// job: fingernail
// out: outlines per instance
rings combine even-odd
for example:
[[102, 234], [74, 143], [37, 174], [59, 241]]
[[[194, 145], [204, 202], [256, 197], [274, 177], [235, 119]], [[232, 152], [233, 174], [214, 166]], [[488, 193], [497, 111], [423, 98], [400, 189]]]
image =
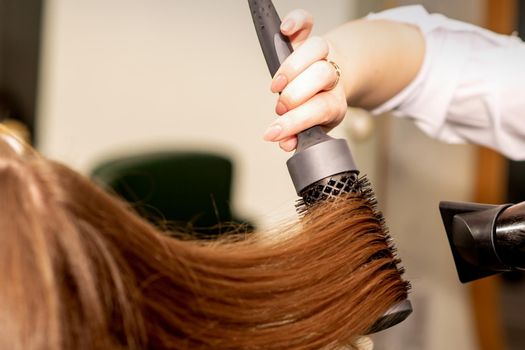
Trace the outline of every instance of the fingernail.
[[277, 124], [269, 127], [264, 134], [264, 140], [268, 141], [272, 141], [274, 140], [281, 134], [282, 130], [281, 126]]
[[282, 115], [288, 111], [287, 107], [280, 101], [278, 101], [277, 105], [275, 110], [278, 115]]
[[280, 28], [282, 32], [287, 32], [291, 31], [294, 27], [295, 23], [292, 19], [287, 19], [281, 24]]
[[283, 74], [279, 74], [273, 79], [271, 87], [272, 92], [281, 92], [287, 84], [287, 79]]

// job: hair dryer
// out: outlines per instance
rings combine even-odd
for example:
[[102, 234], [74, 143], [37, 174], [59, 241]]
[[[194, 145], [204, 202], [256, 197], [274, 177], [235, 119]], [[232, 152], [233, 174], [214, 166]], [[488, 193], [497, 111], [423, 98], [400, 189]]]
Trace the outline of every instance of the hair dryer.
[[439, 207], [450, 245], [460, 281], [464, 283], [505, 271], [520, 270], [525, 270], [525, 202], [515, 204], [493, 205], [457, 202], [441, 202]]

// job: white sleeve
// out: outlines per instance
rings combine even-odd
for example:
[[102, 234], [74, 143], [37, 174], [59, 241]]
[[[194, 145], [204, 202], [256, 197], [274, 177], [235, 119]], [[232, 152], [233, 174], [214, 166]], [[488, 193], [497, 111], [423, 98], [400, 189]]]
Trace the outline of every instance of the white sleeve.
[[406, 23], [418, 27], [424, 36], [426, 48], [422, 67], [412, 82], [395, 96], [371, 112], [377, 114], [392, 110], [396, 116], [412, 118], [423, 131], [433, 137], [451, 143], [470, 142], [490, 147], [513, 159], [525, 160], [525, 44], [518, 37], [500, 35], [470, 24], [450, 19], [438, 14], [429, 14], [422, 6], [406, 6], [367, 16], [368, 20], [382, 19]]

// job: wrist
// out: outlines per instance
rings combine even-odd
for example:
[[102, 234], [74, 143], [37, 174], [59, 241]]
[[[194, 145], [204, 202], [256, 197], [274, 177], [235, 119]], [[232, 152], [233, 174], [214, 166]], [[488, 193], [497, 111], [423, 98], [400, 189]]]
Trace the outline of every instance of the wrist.
[[394, 96], [412, 81], [418, 72], [423, 60], [425, 49], [425, 43], [422, 34], [418, 28], [407, 24], [384, 20], [364, 20], [351, 21], [329, 32], [325, 37], [330, 46], [330, 56], [341, 68], [341, 78], [348, 104], [352, 106], [368, 109], [373, 109]]
[[340, 84], [342, 85], [348, 105], [357, 107], [361, 107], [361, 101], [369, 89], [371, 73], [371, 65], [366, 59], [369, 55], [365, 54], [366, 46], [358, 36], [352, 34], [353, 30], [354, 22], [350, 22], [326, 34], [325, 37], [330, 49], [328, 59], [337, 63], [341, 69]]

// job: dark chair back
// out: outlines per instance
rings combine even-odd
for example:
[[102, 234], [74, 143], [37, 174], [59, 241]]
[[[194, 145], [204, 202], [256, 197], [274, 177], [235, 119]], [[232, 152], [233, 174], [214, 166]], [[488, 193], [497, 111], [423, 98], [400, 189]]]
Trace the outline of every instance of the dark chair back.
[[154, 222], [168, 222], [203, 235], [216, 235], [230, 230], [233, 222], [246, 224], [245, 228], [252, 229], [252, 225], [233, 216], [230, 204], [232, 187], [232, 174], [233, 168], [232, 161], [227, 157], [215, 154], [195, 152], [156, 152], [113, 159], [105, 162], [96, 167], [92, 174], [92, 178], [101, 185], [111, 190], [134, 205], [139, 213]]

